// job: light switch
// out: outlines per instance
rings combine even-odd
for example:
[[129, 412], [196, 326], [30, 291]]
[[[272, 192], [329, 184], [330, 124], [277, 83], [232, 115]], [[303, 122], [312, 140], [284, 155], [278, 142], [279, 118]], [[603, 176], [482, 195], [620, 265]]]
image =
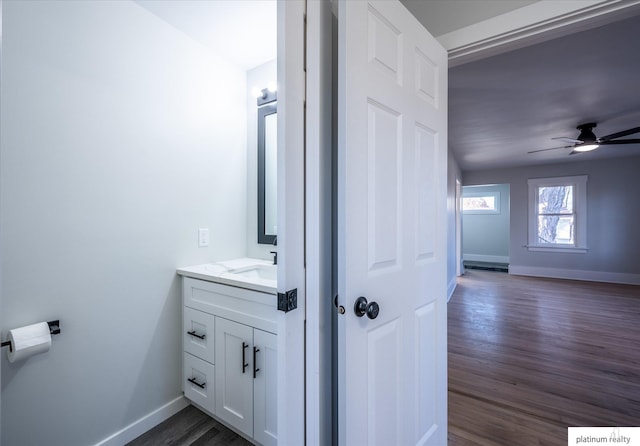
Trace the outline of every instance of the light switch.
[[209, 245], [209, 229], [207, 228], [199, 228], [198, 233], [198, 241], [199, 247], [208, 247]]

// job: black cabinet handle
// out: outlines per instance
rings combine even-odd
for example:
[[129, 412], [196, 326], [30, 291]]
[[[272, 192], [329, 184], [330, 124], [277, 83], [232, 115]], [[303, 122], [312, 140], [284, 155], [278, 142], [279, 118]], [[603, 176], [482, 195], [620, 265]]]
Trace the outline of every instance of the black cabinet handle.
[[198, 383], [195, 377], [193, 378], [189, 378], [188, 381], [197, 386], [203, 389], [206, 387], [206, 382], [200, 383]]
[[257, 352], [261, 351], [260, 350], [260, 349], [254, 346], [253, 351], [253, 378], [255, 379], [257, 375], [257, 372], [261, 370], [255, 366], [257, 366], [256, 356], [257, 358]]
[[203, 340], [206, 338], [206, 334], [199, 335], [194, 329], [193, 331], [189, 331], [186, 333], [192, 336]]
[[246, 363], [245, 351], [246, 353], [246, 348], [249, 347], [249, 344], [246, 344], [243, 340], [242, 347], [242, 372], [244, 375], [246, 367], [250, 364]]

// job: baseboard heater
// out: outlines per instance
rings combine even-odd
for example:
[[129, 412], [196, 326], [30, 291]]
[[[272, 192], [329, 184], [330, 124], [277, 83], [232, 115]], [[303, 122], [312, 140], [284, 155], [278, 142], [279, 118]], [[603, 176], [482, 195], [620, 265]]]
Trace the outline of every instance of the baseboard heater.
[[509, 269], [509, 265], [505, 263], [484, 262], [476, 261], [465, 261], [463, 262], [465, 269], [474, 269], [491, 271], [504, 272], [508, 273]]

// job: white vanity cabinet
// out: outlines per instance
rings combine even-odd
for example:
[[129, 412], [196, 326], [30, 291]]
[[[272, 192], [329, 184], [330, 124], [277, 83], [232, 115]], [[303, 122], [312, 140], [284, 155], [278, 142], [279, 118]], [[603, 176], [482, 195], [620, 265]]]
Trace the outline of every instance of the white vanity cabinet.
[[254, 438], [260, 443], [264, 445], [277, 446], [277, 377], [276, 373], [277, 369], [277, 339], [276, 335], [262, 330], [254, 329], [254, 344], [261, 351], [257, 352], [256, 360], [258, 371], [254, 380]]
[[184, 395], [203, 409], [259, 444], [269, 446], [277, 444], [277, 411], [276, 396], [277, 376], [276, 295], [272, 294], [183, 276]]
[[277, 443], [275, 419], [276, 407], [275, 392], [267, 392], [268, 387], [275, 390], [277, 384], [275, 372], [276, 368], [276, 335], [229, 320], [217, 317], [216, 332], [216, 362], [218, 366], [216, 380], [216, 415], [220, 418], [262, 444], [269, 445]]
[[214, 316], [188, 307], [183, 307], [183, 335], [184, 357], [183, 361], [184, 391], [186, 397], [208, 411], [215, 411], [214, 360]]

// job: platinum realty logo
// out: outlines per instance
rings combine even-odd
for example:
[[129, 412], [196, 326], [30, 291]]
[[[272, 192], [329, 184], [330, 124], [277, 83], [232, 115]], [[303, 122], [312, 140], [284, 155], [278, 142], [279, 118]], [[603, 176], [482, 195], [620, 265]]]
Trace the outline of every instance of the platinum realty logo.
[[568, 427], [568, 446], [605, 445], [615, 445], [640, 446], [640, 427]]

